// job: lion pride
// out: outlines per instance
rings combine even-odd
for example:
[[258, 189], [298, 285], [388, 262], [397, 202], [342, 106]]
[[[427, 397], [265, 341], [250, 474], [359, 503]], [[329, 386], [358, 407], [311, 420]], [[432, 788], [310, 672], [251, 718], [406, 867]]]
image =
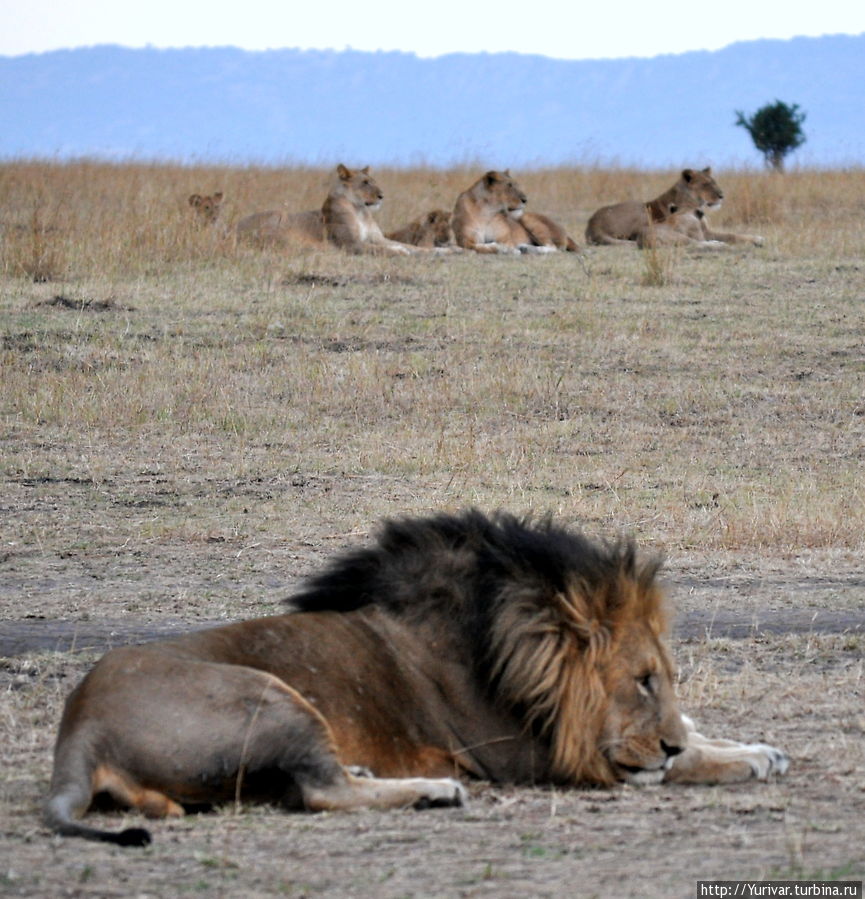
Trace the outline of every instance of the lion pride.
[[47, 823], [58, 833], [127, 845], [145, 845], [151, 836], [143, 827], [107, 832], [79, 821], [100, 792], [153, 818], [182, 815], [186, 806], [250, 799], [310, 810], [461, 805], [467, 800], [461, 778], [524, 784], [588, 785], [731, 782], [785, 772], [788, 758], [772, 746], [705, 740], [679, 711], [674, 693], [673, 666], [666, 644], [667, 616], [657, 580], [658, 560], [638, 558], [633, 542], [595, 543], [550, 518], [536, 520], [472, 511], [387, 521], [372, 545], [344, 552], [292, 598], [290, 612], [108, 652], [68, 697], [55, 748], [54, 770], [45, 810]]

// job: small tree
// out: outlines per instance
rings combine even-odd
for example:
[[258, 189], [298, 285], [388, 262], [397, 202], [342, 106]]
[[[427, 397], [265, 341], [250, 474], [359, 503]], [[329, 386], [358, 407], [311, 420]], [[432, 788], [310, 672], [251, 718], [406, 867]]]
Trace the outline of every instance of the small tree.
[[776, 171], [783, 172], [785, 156], [803, 144], [806, 139], [801, 127], [806, 117], [805, 112], [800, 112], [797, 103], [790, 106], [777, 99], [774, 104], [769, 104], [759, 109], [747, 119], [741, 111], [736, 111], [737, 118], [736, 125], [743, 127], [748, 131], [757, 150], [763, 154], [766, 164]]

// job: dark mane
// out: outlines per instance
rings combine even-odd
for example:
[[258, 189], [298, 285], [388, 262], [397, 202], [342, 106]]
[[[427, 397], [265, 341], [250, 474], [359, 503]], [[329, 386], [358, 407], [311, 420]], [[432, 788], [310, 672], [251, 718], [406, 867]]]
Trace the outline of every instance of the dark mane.
[[586, 595], [595, 595], [622, 573], [649, 588], [659, 565], [657, 561], [644, 564], [638, 572], [635, 547], [631, 541], [612, 543], [591, 541], [547, 516], [541, 518], [519, 517], [501, 511], [488, 516], [474, 508], [455, 514], [442, 513], [422, 518], [385, 519], [372, 546], [347, 551], [333, 560], [322, 573], [314, 576], [288, 602], [298, 611], [351, 611], [374, 603], [394, 614], [424, 614], [433, 610], [474, 620], [465, 622], [484, 630], [485, 619], [493, 610], [503, 584], [521, 584], [540, 597], [564, 593], [577, 582]]

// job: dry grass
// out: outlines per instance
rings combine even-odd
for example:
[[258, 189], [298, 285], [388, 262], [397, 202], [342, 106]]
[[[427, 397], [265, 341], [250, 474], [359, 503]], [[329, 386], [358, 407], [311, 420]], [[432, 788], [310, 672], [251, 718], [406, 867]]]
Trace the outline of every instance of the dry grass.
[[[716, 173], [728, 199], [713, 225], [765, 234], [767, 247], [700, 254], [678, 251], [656, 259], [629, 248], [592, 248], [581, 265], [570, 253], [541, 258], [376, 259], [234, 246], [230, 229], [197, 227], [185, 198], [191, 193], [226, 192], [226, 221], [282, 204], [294, 212], [319, 206], [330, 175], [324, 170], [31, 163], [0, 165], [0, 441], [0, 619], [213, 620], [273, 612], [295, 582], [336, 549], [362, 538], [381, 515], [476, 505], [553, 512], [607, 537], [625, 531], [667, 554], [674, 597], [684, 612], [718, 608], [764, 618], [788, 609], [863, 611], [865, 391], [864, 172]], [[777, 741], [794, 755], [794, 771], [784, 784], [719, 790], [599, 794], [481, 789], [465, 815], [290, 818], [265, 811], [202, 817], [160, 827], [160, 844], [141, 856], [49, 840], [36, 818], [60, 703], [86, 662], [63, 654], [12, 660], [5, 668], [0, 713], [5, 745], [14, 747], [0, 795], [13, 852], [0, 866], [3, 888], [16, 895], [162, 895], [185, 890], [210, 895], [555, 895], [562, 882], [586, 882], [601, 896], [621, 887], [622, 862], [682, 895], [693, 889], [693, 872], [734, 877], [862, 870], [862, 644], [852, 634], [757, 641], [703, 641], [678, 647], [687, 707], [714, 730]], [[516, 174], [534, 208], [559, 218], [579, 239], [591, 211], [606, 202], [657, 195], [677, 174], [564, 169]], [[386, 229], [453, 200], [477, 171], [380, 170]], [[651, 896], [645, 880], [630, 879], [632, 889]]]

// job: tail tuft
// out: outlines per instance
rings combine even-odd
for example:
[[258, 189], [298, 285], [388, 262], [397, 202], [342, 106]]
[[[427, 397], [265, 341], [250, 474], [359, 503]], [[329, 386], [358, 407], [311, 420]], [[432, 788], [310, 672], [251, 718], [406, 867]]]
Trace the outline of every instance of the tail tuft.
[[108, 840], [121, 846], [132, 847], [143, 847], [152, 843], [152, 837], [148, 830], [141, 828], [128, 828], [117, 834], [111, 834], [107, 835]]

